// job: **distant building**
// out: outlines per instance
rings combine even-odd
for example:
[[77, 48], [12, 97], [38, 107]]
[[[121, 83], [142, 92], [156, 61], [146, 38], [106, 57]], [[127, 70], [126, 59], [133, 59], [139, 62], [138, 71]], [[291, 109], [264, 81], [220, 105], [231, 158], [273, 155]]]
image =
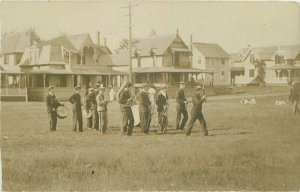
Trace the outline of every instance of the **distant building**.
[[24, 33], [13, 33], [7, 34], [2, 36], [0, 60], [1, 80], [1, 97], [9, 96], [12, 97], [20, 97], [18, 96], [26, 97], [27, 93], [26, 86], [25, 81], [26, 83], [26, 78], [25, 73], [20, 70], [19, 63], [25, 50], [25, 48], [36, 43], [31, 36], [31, 33], [28, 35]]
[[[192, 53], [189, 48], [178, 34], [169, 35], [157, 36], [155, 32], [151, 31], [149, 38], [140, 39], [133, 49], [132, 58], [133, 67], [134, 81], [138, 83], [145, 83], [149, 82], [154, 83], [166, 83], [170, 85], [178, 85], [179, 82], [182, 81], [190, 82], [191, 76], [197, 76], [203, 73], [207, 73], [211, 74], [213, 72], [200, 69], [193, 68], [190, 60]], [[127, 56], [127, 58], [123, 57], [124, 62], [129, 63], [129, 52], [122, 52], [123, 56]], [[128, 71], [128, 68], [123, 69]]]
[[110, 84], [116, 86], [120, 85], [121, 76], [128, 76], [124, 72], [116, 71], [112, 69], [110, 54], [109, 50], [106, 46], [102, 46], [94, 44], [89, 34], [78, 34], [74, 35], [64, 35], [26, 48], [19, 65], [23, 72], [27, 73], [28, 96], [34, 100], [43, 100], [47, 92], [47, 87], [51, 85], [56, 86], [56, 96], [65, 100], [71, 93], [76, 85], [81, 85], [84, 90], [89, 88], [90, 86], [94, 86], [96, 82], [102, 83], [105, 87]]
[[231, 54], [230, 74], [233, 83], [237, 85], [247, 85], [264, 83], [274, 85], [284, 85], [296, 79], [300, 78], [300, 45], [289, 45], [287, 46], [277, 46], [261, 47], [253, 48], [250, 46], [241, 50], [240, 52], [235, 54]]
[[212, 43], [206, 43], [192, 42], [192, 67], [206, 71], [210, 71], [213, 73], [208, 74], [204, 74], [204, 75], [200, 77], [204, 80], [205, 84], [214, 85], [228, 85], [230, 81], [229, 74], [229, 56], [228, 54], [220, 45]]

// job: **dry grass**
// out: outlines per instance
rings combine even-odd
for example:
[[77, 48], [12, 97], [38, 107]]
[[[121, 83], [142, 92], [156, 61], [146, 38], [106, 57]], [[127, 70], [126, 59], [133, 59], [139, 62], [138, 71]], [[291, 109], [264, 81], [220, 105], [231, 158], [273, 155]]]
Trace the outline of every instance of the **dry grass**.
[[110, 107], [109, 118], [110, 126], [107, 135], [100, 135], [92, 131], [86, 131], [82, 133], [72, 133], [71, 118], [58, 121], [58, 129], [54, 134], [48, 131], [47, 116], [44, 103], [2, 103], [1, 120], [1, 142], [3, 173], [3, 188], [8, 191], [23, 190], [55, 190], [155, 190], [300, 190], [300, 116], [296, 117], [291, 116], [291, 106], [275, 106], [275, 97], [258, 98], [256, 106], [240, 105], [238, 100], [210, 101], [205, 104], [204, 111], [210, 131], [215, 136], [209, 137], [203, 137], [198, 122], [193, 130], [191, 137], [185, 137], [184, 133], [174, 130], [174, 103], [171, 103], [169, 135], [156, 135], [153, 128], [149, 136], [142, 136], [139, 128], [135, 128], [134, 135], [129, 137], [119, 135], [120, 114], [118, 106], [114, 103]]

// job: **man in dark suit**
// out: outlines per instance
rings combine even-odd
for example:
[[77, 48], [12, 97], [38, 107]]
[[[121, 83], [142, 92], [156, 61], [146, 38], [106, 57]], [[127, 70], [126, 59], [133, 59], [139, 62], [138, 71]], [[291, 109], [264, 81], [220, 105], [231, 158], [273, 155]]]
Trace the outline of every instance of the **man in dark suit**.
[[98, 130], [99, 130], [99, 118], [97, 110], [97, 105], [96, 98], [99, 92], [100, 83], [96, 83], [95, 86], [92, 99], [93, 103], [92, 110], [91, 108], [92, 112], [92, 119], [93, 117], [92, 124], [92, 128]]
[[124, 135], [131, 136], [132, 134], [134, 123], [134, 119], [133, 114], [131, 109], [131, 105], [129, 103], [132, 98], [130, 90], [133, 85], [131, 82], [127, 82], [123, 91], [121, 91], [119, 95], [120, 95], [119, 98], [120, 109], [122, 113], [122, 123], [121, 130]]
[[149, 98], [148, 95], [148, 86], [147, 84], [143, 84], [141, 90], [141, 91], [138, 95], [139, 106], [140, 122], [141, 129], [144, 134], [148, 134], [149, 130], [150, 112], [151, 103]]
[[[185, 86], [185, 82], [180, 82], [180, 88], [177, 90], [175, 98], [176, 100], [176, 109], [177, 113], [176, 122], [176, 129], [178, 129], [183, 130], [186, 123], [188, 119], [188, 115], [186, 107], [187, 101], [186, 97], [185, 96], [184, 90]], [[180, 125], [181, 118], [181, 114], [183, 114], [183, 118], [181, 123]]]
[[87, 119], [87, 128], [89, 129], [94, 128], [93, 125], [94, 120], [95, 116], [93, 116], [93, 112], [92, 111], [95, 110], [95, 103], [94, 94], [94, 90], [93, 88], [89, 88], [88, 91], [86, 98], [85, 107], [85, 109], [88, 113], [90, 110], [92, 114], [92, 116], [91, 117]]
[[56, 99], [54, 92], [54, 87], [52, 86], [49, 87], [49, 92], [46, 97], [46, 103], [48, 115], [48, 119], [50, 123], [50, 131], [56, 131], [57, 119], [57, 115], [56, 111], [58, 107], [59, 106], [63, 105], [59, 103]]
[[156, 100], [158, 116], [158, 134], [161, 134], [166, 132], [166, 129], [168, 125], [168, 120], [167, 111], [169, 106], [168, 101], [167, 89], [167, 85], [162, 85], [161, 89]]
[[208, 136], [209, 135], [207, 130], [206, 127], [206, 122], [203, 115], [202, 110], [202, 103], [206, 101], [206, 97], [204, 93], [204, 91], [200, 86], [196, 86], [195, 90], [195, 94], [193, 96], [192, 103], [193, 101], [193, 106], [191, 112], [191, 116], [186, 134], [186, 136], [189, 136], [196, 120], [198, 119], [201, 125], [203, 132], [204, 136]]
[[72, 105], [73, 103], [73, 131], [77, 131], [77, 125], [78, 123], [78, 128], [79, 132], [83, 132], [83, 127], [82, 112], [81, 105], [82, 107], [81, 97], [79, 92], [81, 88], [79, 85], [75, 87], [75, 92], [69, 99], [69, 101]]

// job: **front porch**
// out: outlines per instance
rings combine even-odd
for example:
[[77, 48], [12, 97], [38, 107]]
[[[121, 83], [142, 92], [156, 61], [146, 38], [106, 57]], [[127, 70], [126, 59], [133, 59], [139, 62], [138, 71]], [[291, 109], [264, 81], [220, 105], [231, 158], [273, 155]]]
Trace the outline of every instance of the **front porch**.
[[18, 100], [27, 101], [28, 99], [26, 83], [26, 75], [23, 73], [6, 73], [2, 72], [1, 75], [1, 88], [0, 86], [1, 92], [1, 101], [12, 100]]
[[266, 82], [267, 84], [276, 85], [286, 85], [299, 79], [300, 79], [300, 66], [292, 65], [275, 65], [267, 69], [266, 74]]
[[[154, 68], [156, 67], [153, 67], [149, 68], [143, 68], [135, 69], [134, 74], [134, 79], [136, 83], [150, 83], [150, 82], [154, 84], [157, 83], [164, 83], [170, 86], [177, 86], [181, 80], [182, 81], [186, 82], [188, 86], [189, 85], [193, 86], [198, 83], [199, 84], [205, 83], [207, 85], [213, 86], [213, 76], [214, 72], [210, 71], [206, 71], [198, 69], [186, 68], [178, 68], [160, 67]], [[210, 76], [211, 82], [205, 82], [205, 77], [206, 75]]]

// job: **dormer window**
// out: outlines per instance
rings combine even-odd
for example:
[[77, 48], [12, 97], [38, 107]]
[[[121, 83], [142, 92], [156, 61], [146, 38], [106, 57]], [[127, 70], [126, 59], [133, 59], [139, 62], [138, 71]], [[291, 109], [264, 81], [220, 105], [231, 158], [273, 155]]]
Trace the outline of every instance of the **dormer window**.
[[279, 54], [275, 56], [275, 64], [284, 64], [284, 56], [280, 54]]
[[38, 58], [37, 49], [31, 49], [29, 55], [30, 53], [29, 58], [30, 63], [34, 64], [37, 63]]
[[4, 55], [4, 64], [9, 64], [9, 55]]

